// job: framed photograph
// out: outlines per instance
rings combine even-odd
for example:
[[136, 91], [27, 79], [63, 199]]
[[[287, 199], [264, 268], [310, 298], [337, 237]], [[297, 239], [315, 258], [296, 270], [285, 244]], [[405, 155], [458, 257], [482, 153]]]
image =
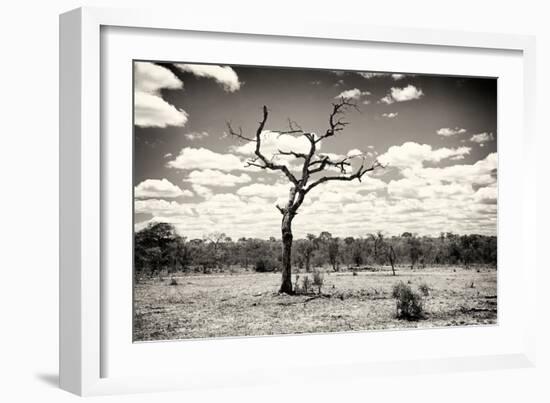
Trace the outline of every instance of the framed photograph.
[[60, 383], [65, 390], [84, 395], [217, 387], [312, 379], [336, 380], [354, 376], [519, 367], [534, 365], [534, 320], [524, 312], [533, 312], [536, 266], [530, 243], [520, 241], [535, 226], [533, 189], [523, 167], [533, 149], [534, 42], [532, 37], [345, 25], [326, 26], [312, 19], [299, 26], [198, 18], [181, 22], [169, 13], [80, 9], [61, 15], [60, 270]]

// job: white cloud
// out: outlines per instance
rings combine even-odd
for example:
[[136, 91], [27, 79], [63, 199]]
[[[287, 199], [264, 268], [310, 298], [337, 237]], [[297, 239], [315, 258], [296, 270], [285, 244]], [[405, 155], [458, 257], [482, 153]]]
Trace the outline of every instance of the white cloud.
[[424, 94], [422, 90], [410, 84], [404, 88], [392, 87], [389, 94], [380, 99], [381, 103], [391, 104], [395, 102], [403, 102], [417, 99], [421, 98]]
[[213, 191], [209, 188], [208, 187], [197, 184], [192, 184], [193, 191], [198, 195], [206, 199], [207, 199], [213, 196]]
[[474, 134], [470, 139], [470, 141], [473, 142], [481, 144], [489, 142], [494, 140], [494, 136], [493, 133], [487, 132], [482, 132], [484, 133]]
[[384, 103], [390, 105], [388, 104], [393, 104], [395, 102], [389, 93], [388, 95], [387, 95], [380, 99], [379, 103]]
[[182, 204], [175, 201], [170, 201], [159, 199], [149, 199], [145, 200], [136, 200], [134, 204], [135, 213], [140, 213], [151, 214], [158, 217], [185, 216], [194, 216], [196, 213], [192, 204]]
[[135, 197], [140, 198], [173, 198], [183, 196], [189, 197], [194, 196], [192, 192], [188, 190], [182, 191], [178, 186], [173, 184], [165, 178], [160, 180], [156, 179], [147, 179], [143, 181], [135, 187]]
[[497, 153], [491, 153], [485, 158], [471, 165], [454, 165], [442, 168], [436, 167], [424, 167], [420, 169], [415, 169], [415, 167], [405, 168], [400, 172], [406, 177], [418, 177], [425, 181], [443, 181], [456, 182], [479, 186], [488, 186], [496, 183], [497, 157]]
[[162, 89], [179, 89], [183, 88], [183, 84], [170, 70], [155, 64], [147, 62], [135, 62], [134, 67], [135, 91], [149, 93], [157, 93]]
[[236, 191], [237, 195], [241, 196], [250, 197], [271, 198], [275, 198], [288, 199], [288, 196], [290, 188], [290, 184], [274, 184], [272, 185], [259, 183], [255, 183], [250, 185], [242, 187]]
[[[308, 195], [294, 222], [295, 238], [301, 238], [307, 233], [318, 233], [326, 229], [336, 236], [359, 236], [382, 229], [393, 235], [407, 231], [425, 234], [437, 234], [441, 231], [451, 231], [457, 233], [473, 233], [496, 234], [496, 178], [497, 154], [490, 154], [484, 159], [470, 165], [455, 165], [438, 168], [421, 166], [400, 169], [401, 178], [386, 183], [379, 178], [368, 176], [364, 177], [362, 182], [330, 182], [314, 188]], [[274, 204], [286, 202], [290, 185], [283, 183], [268, 185], [264, 183], [251, 183], [230, 194], [212, 194], [208, 187], [192, 184], [195, 194], [204, 193], [205, 199], [197, 202], [179, 203], [156, 199], [136, 200], [136, 212], [152, 214], [153, 218], [149, 222], [172, 222], [183, 236], [199, 238], [215, 229], [235, 238], [280, 236], [280, 215]], [[235, 211], [244, 212], [236, 215]]]
[[359, 75], [367, 79], [376, 78], [387, 77], [391, 76], [393, 80], [397, 81], [402, 79], [406, 77], [406, 75], [405, 74], [395, 73], [385, 73], [365, 72], [358, 72]]
[[496, 204], [497, 202], [497, 190], [496, 186], [486, 186], [488, 187], [483, 187], [478, 189], [474, 196], [475, 200], [479, 203], [484, 204]]
[[467, 155], [472, 150], [468, 147], [460, 147], [455, 149], [445, 148], [433, 149], [430, 145], [424, 144], [420, 144], [413, 142], [407, 142], [399, 146], [391, 146], [386, 153], [379, 156], [378, 159], [382, 164], [386, 164], [395, 167], [403, 168], [412, 167], [421, 167], [424, 162], [438, 162], [444, 159]]
[[191, 141], [198, 140], [205, 138], [209, 136], [209, 133], [205, 131], [201, 131], [203, 132], [193, 132], [184, 134], [184, 137]]
[[179, 89], [183, 87], [183, 83], [169, 70], [165, 68], [152, 63], [142, 62], [136, 62], [134, 76], [135, 91], [134, 96], [134, 122], [137, 126], [144, 127], [159, 127], [163, 128], [169, 126], [184, 126], [188, 119], [188, 114], [183, 110], [179, 109], [165, 101], [161, 96], [160, 89]]
[[192, 64], [175, 64], [176, 67], [182, 71], [191, 73], [199, 77], [212, 78], [217, 82], [228, 92], [234, 92], [240, 89], [241, 83], [235, 71], [229, 66], [208, 65]]
[[205, 148], [195, 148], [187, 147], [182, 149], [177, 157], [173, 160], [167, 163], [168, 167], [186, 170], [197, 170], [212, 169], [224, 171], [241, 170], [245, 170], [245, 164], [236, 156], [232, 154], [223, 154], [215, 152]]
[[342, 92], [336, 96], [334, 97], [337, 99], [342, 99], [340, 98], [359, 100], [361, 97], [370, 95], [370, 91], [362, 91], [356, 88], [354, 88]]
[[364, 78], [368, 79], [381, 77], [385, 77], [389, 75], [389, 73], [385, 73], [367, 72], [358, 72], [357, 74], [363, 77]]
[[364, 200], [369, 197], [369, 193], [387, 188], [387, 183], [380, 179], [367, 175], [362, 178], [360, 183], [358, 180], [348, 181], [335, 181], [323, 183], [311, 190], [307, 197], [314, 199], [317, 198], [322, 198], [324, 193], [338, 194], [343, 195], [342, 197], [350, 200], [356, 198], [356, 194], [358, 200]]
[[[471, 165], [456, 165], [440, 168], [408, 168], [401, 171], [403, 178], [391, 181], [388, 185], [388, 195], [399, 204], [417, 199], [422, 200], [422, 204], [428, 214], [425, 219], [432, 220], [436, 215], [447, 219], [449, 224], [457, 226], [466, 232], [478, 232], [482, 229], [480, 225], [480, 215], [490, 220], [496, 219], [496, 208], [491, 207], [496, 204], [497, 196], [497, 180], [496, 176], [497, 154], [493, 153]], [[460, 226], [468, 222], [474, 227], [465, 229]], [[491, 225], [492, 229], [493, 232], [496, 227]]]
[[188, 177], [184, 180], [195, 185], [227, 187], [232, 187], [238, 184], [243, 184], [251, 181], [251, 177], [247, 174], [235, 175], [221, 172], [217, 170], [206, 169], [201, 171], [193, 171], [189, 173]]
[[453, 128], [442, 128], [438, 130], [437, 129], [437, 134], [441, 136], [446, 137], [454, 136], [454, 135], [466, 133], [466, 129], [457, 127]]
[[175, 107], [163, 100], [160, 96], [141, 92], [136, 92], [134, 98], [134, 122], [137, 126], [144, 127], [157, 127], [164, 128], [168, 126], [184, 126], [188, 119], [188, 114], [184, 111]]
[[394, 100], [398, 102], [402, 102], [417, 99], [424, 95], [422, 90], [417, 88], [414, 86], [409, 84], [407, 87], [401, 88], [393, 87], [391, 90], [391, 95]]
[[347, 156], [348, 157], [353, 157], [362, 156], [364, 154], [361, 150], [357, 149], [352, 149], [348, 151]]
[[428, 199], [438, 199], [452, 196], [472, 194], [473, 192], [471, 185], [467, 184], [453, 183], [429, 182], [417, 177], [409, 177], [403, 179], [390, 181], [388, 185], [388, 194], [394, 197]]
[[382, 116], [390, 119], [394, 118], [398, 116], [398, 112], [391, 112], [389, 113], [383, 113]]

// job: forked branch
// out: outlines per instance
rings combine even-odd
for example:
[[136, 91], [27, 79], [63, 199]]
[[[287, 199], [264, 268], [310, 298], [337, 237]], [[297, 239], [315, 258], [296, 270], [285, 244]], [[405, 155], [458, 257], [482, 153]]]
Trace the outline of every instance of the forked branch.
[[[360, 181], [365, 174], [383, 166], [376, 160], [368, 166], [364, 157], [360, 166], [353, 173], [348, 173], [348, 169], [352, 168], [352, 159], [358, 156], [344, 157], [338, 160], [333, 160], [327, 155], [316, 155], [319, 144], [322, 140], [330, 137], [343, 130], [350, 123], [341, 118], [349, 108], [358, 109], [356, 104], [343, 97], [339, 102], [333, 104], [329, 119], [329, 126], [323, 135], [319, 136], [305, 131], [294, 121], [288, 119], [288, 130], [276, 131], [279, 135], [290, 135], [299, 134], [308, 139], [310, 146], [308, 152], [300, 152], [292, 150], [279, 150], [270, 159], [261, 152], [262, 137], [268, 116], [268, 108], [264, 105], [262, 117], [254, 137], [245, 136], [241, 128], [236, 131], [228, 121], [227, 126], [230, 134], [238, 139], [255, 143], [254, 156], [246, 162], [247, 166], [263, 169], [283, 172], [292, 184], [288, 201], [286, 206], [277, 206], [278, 210], [283, 214], [294, 216], [301, 205], [307, 193], [320, 184], [331, 181], [351, 181], [355, 179]], [[276, 156], [292, 157], [303, 160], [301, 171], [302, 176], [298, 179], [285, 164], [277, 162]], [[339, 176], [323, 176], [310, 183], [310, 176], [324, 171], [329, 167], [337, 168], [341, 171]]]

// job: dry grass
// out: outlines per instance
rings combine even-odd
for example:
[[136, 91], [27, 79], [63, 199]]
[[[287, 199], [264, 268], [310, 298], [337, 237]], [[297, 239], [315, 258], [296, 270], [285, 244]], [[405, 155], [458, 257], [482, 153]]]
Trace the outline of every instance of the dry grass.
[[[135, 288], [135, 300], [134, 337], [136, 341], [216, 337], [354, 331], [362, 330], [476, 325], [496, 323], [497, 315], [496, 282], [497, 272], [493, 268], [480, 271], [444, 267], [446, 268], [428, 268], [416, 271], [402, 270], [394, 277], [387, 270], [372, 272], [361, 272], [354, 275], [350, 272], [324, 274], [323, 296], [315, 298], [311, 295], [286, 296], [277, 294], [281, 273], [255, 273], [179, 276], [176, 285], [170, 285], [171, 279], [142, 281]], [[425, 319], [415, 322], [399, 320], [395, 317], [396, 304], [391, 295], [393, 285], [399, 281], [407, 282], [415, 290], [424, 283], [429, 287], [429, 295], [424, 298]]]

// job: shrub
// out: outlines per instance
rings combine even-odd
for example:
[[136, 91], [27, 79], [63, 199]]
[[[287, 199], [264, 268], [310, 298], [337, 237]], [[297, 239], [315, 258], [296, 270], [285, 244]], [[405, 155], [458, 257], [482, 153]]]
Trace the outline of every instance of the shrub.
[[429, 286], [425, 283], [421, 283], [418, 288], [419, 288], [419, 291], [425, 296], [429, 296], [430, 292], [430, 290]]
[[294, 293], [298, 295], [301, 294], [302, 294], [302, 289], [299, 283], [299, 278], [300, 278], [299, 274], [296, 274], [295, 278], [294, 287]]
[[414, 320], [418, 320], [424, 317], [422, 296], [419, 294], [414, 292], [410, 286], [402, 282], [400, 282], [393, 286], [392, 297], [396, 299], [396, 315], [398, 319]]
[[307, 294], [312, 285], [311, 279], [307, 275], [303, 278], [302, 283], [302, 292], [305, 294]]
[[313, 273], [313, 285], [317, 287], [318, 287], [319, 294], [321, 293], [321, 289], [324, 282], [324, 274], [319, 270], [315, 270]]
[[268, 259], [263, 257], [258, 259], [255, 263], [254, 268], [256, 272], [271, 272], [277, 269], [277, 262], [274, 260]]

